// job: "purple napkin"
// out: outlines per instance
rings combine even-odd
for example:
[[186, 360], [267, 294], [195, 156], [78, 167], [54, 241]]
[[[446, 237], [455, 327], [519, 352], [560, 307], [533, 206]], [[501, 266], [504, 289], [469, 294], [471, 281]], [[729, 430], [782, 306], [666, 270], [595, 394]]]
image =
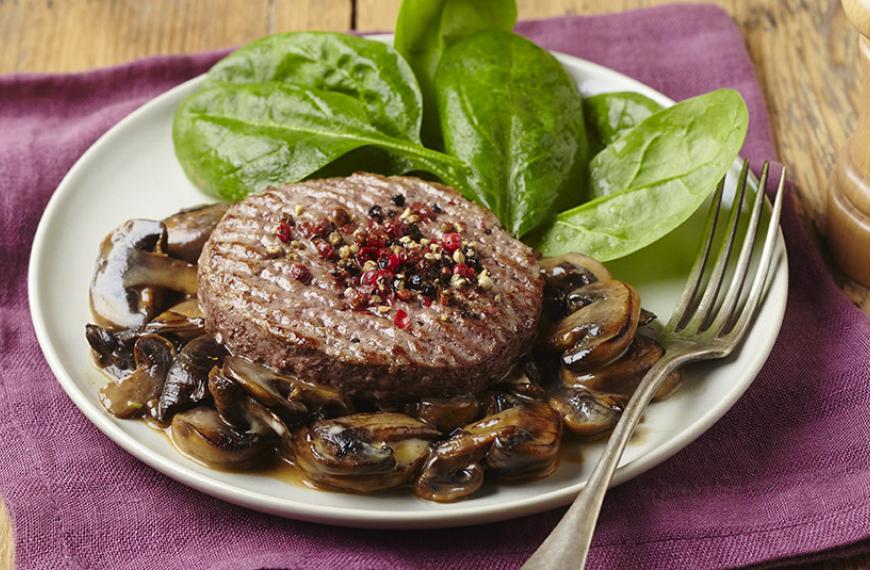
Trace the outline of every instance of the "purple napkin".
[[[73, 75], [24, 75], [0, 77], [0, 152], [2, 269], [0, 276], [0, 490], [14, 521], [16, 560], [19, 568], [229, 568], [518, 568], [560, 517], [561, 511], [488, 526], [441, 531], [373, 531], [336, 528], [283, 520], [226, 504], [182, 486], [143, 465], [110, 442], [80, 414], [59, 387], [43, 359], [32, 330], [26, 299], [26, 272], [31, 240], [42, 210], [64, 173], [101, 133], [146, 100], [207, 69], [219, 57], [214, 54], [189, 57], [158, 57], [114, 68]], [[748, 392], [718, 424], [691, 446], [661, 466], [613, 491], [606, 502], [590, 558], [590, 568], [680, 568], [727, 567], [776, 561], [828, 551], [839, 555], [870, 548], [870, 506], [870, 321], [840, 294], [788, 203], [782, 219], [791, 265], [791, 290], [783, 330], [766, 366]], [[710, 6], [681, 6], [594, 17], [576, 17], [519, 24], [519, 31], [545, 46], [613, 67], [679, 100], [723, 86], [740, 89], [750, 106], [751, 124], [745, 155], [755, 161], [775, 157], [764, 102], [739, 31], [723, 11]]]

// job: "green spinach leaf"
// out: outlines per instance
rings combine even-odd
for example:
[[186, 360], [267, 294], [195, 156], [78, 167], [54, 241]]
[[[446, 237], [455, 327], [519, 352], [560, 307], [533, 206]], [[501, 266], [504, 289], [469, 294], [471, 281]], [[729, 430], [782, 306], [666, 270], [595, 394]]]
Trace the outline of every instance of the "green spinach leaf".
[[207, 74], [206, 86], [222, 83], [250, 84], [276, 81], [324, 91], [332, 91], [354, 97], [361, 103], [372, 125], [385, 134], [419, 143], [422, 108], [421, 96], [412, 69], [393, 48], [381, 42], [339, 33], [323, 32], [291, 32], [272, 35], [253, 42], [235, 51], [217, 63]]
[[530, 41], [510, 32], [482, 32], [454, 44], [444, 52], [435, 80], [438, 105], [446, 151], [469, 166], [472, 174], [469, 181], [470, 197], [492, 210], [510, 232], [518, 238], [543, 223], [559, 209], [578, 203], [582, 195], [588, 157], [581, 98], [573, 81], [553, 56]]
[[452, 43], [478, 32], [495, 30], [510, 31], [516, 23], [517, 9], [515, 0], [404, 0], [401, 5], [396, 25], [394, 45], [398, 51], [409, 63], [417, 76], [423, 95], [424, 121], [423, 127], [424, 137], [429, 143], [437, 144], [440, 137], [434, 86], [434, 77], [443, 51]]
[[583, 105], [591, 154], [595, 154], [633, 128], [649, 116], [659, 111], [663, 108], [659, 103], [650, 98], [635, 92], [610, 92], [584, 98]]
[[745, 138], [748, 125], [748, 110], [740, 94], [733, 90], [718, 90], [680, 103], [650, 116], [607, 147], [592, 160], [590, 170], [594, 200], [558, 215], [555, 220], [535, 241], [535, 247], [545, 255], [556, 255], [572, 251], [581, 252], [604, 262], [628, 255], [663, 237], [682, 223], [703, 203], [734, 162]]
[[203, 89], [184, 100], [175, 114], [173, 136], [177, 156], [187, 176], [198, 188], [228, 200], [238, 200], [269, 185], [305, 179], [350, 152], [367, 146], [386, 151], [392, 158], [390, 175], [415, 170], [430, 172], [448, 183], [462, 188], [466, 168], [454, 158], [425, 148], [412, 142], [385, 134], [372, 125], [366, 107], [353, 96], [285, 83], [268, 82], [247, 84], [220, 83]]

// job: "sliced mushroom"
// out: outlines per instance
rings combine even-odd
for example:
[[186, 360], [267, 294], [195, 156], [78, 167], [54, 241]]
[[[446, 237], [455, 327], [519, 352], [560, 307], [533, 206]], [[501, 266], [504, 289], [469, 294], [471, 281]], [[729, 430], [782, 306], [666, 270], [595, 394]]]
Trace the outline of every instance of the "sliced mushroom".
[[532, 403], [507, 410], [490, 418], [486, 418], [463, 429], [475, 438], [493, 438], [493, 444], [485, 463], [487, 472], [501, 479], [513, 479], [531, 477], [539, 477], [548, 475], [557, 467], [557, 457], [562, 431], [559, 414], [543, 403]]
[[259, 435], [263, 437], [285, 437], [289, 432], [287, 426], [277, 414], [259, 402], [250, 397], [236, 381], [221, 374], [218, 368], [213, 368], [209, 375], [208, 388], [216, 409], [224, 421], [238, 430]]
[[619, 356], [629, 345], [636, 333], [640, 310], [639, 298], [632, 286], [619, 281], [612, 280], [604, 282], [597, 282], [573, 291], [565, 298], [571, 313], [556, 324], [553, 330], [544, 337], [545, 346], [562, 353], [561, 360], [564, 366], [574, 369], [588, 369], [608, 362]]
[[545, 400], [546, 394], [541, 385], [540, 374], [534, 362], [531, 358], [523, 358], [515, 364], [511, 370], [497, 383], [492, 387], [496, 390], [500, 390], [526, 400]]
[[[639, 333], [627, 350], [619, 359], [589, 372], [577, 373], [565, 368], [560, 371], [561, 385], [555, 389], [550, 399], [550, 405], [563, 416], [565, 425], [574, 434], [586, 437], [596, 436], [606, 432], [614, 427], [622, 411], [646, 373], [664, 355], [664, 349], [654, 339]], [[681, 374], [674, 372], [668, 376], [654, 398], [658, 400], [671, 394], [679, 384]]]
[[129, 374], [135, 367], [133, 348], [140, 335], [136, 329], [123, 329], [119, 331], [115, 331], [92, 324], [87, 324], [85, 335], [99, 366], [114, 377], [119, 379]]
[[364, 493], [387, 490], [409, 483], [427, 457], [431, 441], [439, 436], [440, 432], [427, 424], [403, 414], [382, 412], [358, 414], [334, 419], [316, 421], [312, 426], [301, 428], [297, 433], [282, 439], [281, 453], [298, 466], [309, 480], [318, 485], [344, 490]]
[[549, 403], [551, 407], [559, 413], [566, 428], [573, 434], [583, 437], [594, 437], [612, 430], [618, 421], [622, 412], [623, 406], [619, 398], [609, 394], [597, 394], [584, 387], [571, 388], [565, 387], [557, 390], [550, 398]]
[[158, 309], [159, 289], [164, 288], [192, 295], [197, 293], [197, 271], [196, 266], [162, 254], [166, 240], [166, 229], [162, 223], [150, 220], [135, 219], [126, 221], [103, 240], [90, 289], [90, 300], [92, 312], [97, 324], [112, 328], [132, 328], [140, 326], [152, 319]]
[[473, 495], [481, 488], [485, 478], [484, 459], [491, 446], [478, 444], [474, 439], [467, 437], [452, 437], [435, 445], [424, 465], [414, 487], [415, 494], [420, 498], [441, 503], [454, 502]]
[[611, 280], [611, 275], [604, 265], [590, 257], [577, 253], [569, 253], [564, 255], [551, 257], [545, 257], [540, 260], [539, 264], [548, 286], [561, 288], [569, 291], [595, 282]]
[[209, 373], [215, 366], [220, 366], [226, 353], [226, 349], [209, 335], [202, 335], [188, 342], [178, 354], [168, 372], [155, 412], [155, 419], [161, 423], [167, 423], [175, 413], [198, 405], [209, 397], [208, 386]]
[[115, 330], [92, 324], [86, 324], [86, 338], [93, 351], [99, 366], [116, 378], [126, 376], [135, 366], [133, 355], [133, 348], [139, 337], [149, 334], [158, 334], [172, 340], [178, 340], [180, 345], [189, 339], [205, 333], [203, 316], [196, 299], [192, 298], [182, 302], [161, 313], [150, 322], [140, 327]]
[[240, 431], [224, 422], [218, 412], [204, 405], [175, 415], [171, 424], [171, 439], [176, 447], [191, 457], [210, 466], [221, 468], [244, 468], [254, 466], [268, 456], [272, 446], [268, 440], [257, 434]]
[[[583, 387], [595, 392], [612, 394], [622, 399], [623, 404], [627, 403], [646, 373], [664, 355], [664, 349], [657, 341], [646, 335], [638, 334], [624, 354], [618, 359], [604, 366], [585, 373], [576, 373], [566, 368], [561, 369], [562, 384], [568, 388]], [[672, 393], [679, 381], [679, 374], [671, 373], [657, 392], [656, 398], [661, 399]]]
[[511, 393], [507, 392], [493, 390], [489, 390], [483, 394], [481, 399], [484, 418], [521, 405], [527, 402], [526, 399]]
[[484, 416], [490, 416], [514, 407], [535, 401], [546, 401], [546, 392], [541, 385], [540, 374], [532, 358], [524, 357], [498, 382], [480, 397]]
[[270, 369], [243, 358], [230, 356], [225, 360], [222, 371], [225, 376], [236, 381], [249, 395], [274, 411], [289, 425], [296, 425], [306, 420], [311, 416], [332, 417], [350, 414], [350, 406], [339, 390], [328, 386], [311, 383], [292, 376], [280, 374]]
[[534, 402], [511, 408], [467, 426], [447, 440], [438, 444], [431, 453], [415, 485], [415, 493], [422, 498], [439, 502], [450, 502], [466, 497], [478, 490], [482, 482], [481, 469], [501, 479], [512, 479], [548, 475], [556, 468], [562, 428], [560, 415], [546, 404]]
[[160, 336], [151, 334], [140, 337], [135, 343], [134, 352], [135, 370], [128, 376], [120, 380], [108, 382], [99, 392], [101, 402], [108, 411], [119, 418], [128, 418], [142, 415], [155, 407], [164, 384], [165, 378], [175, 356], [175, 349], [172, 343]]
[[220, 204], [205, 205], [183, 210], [163, 220], [168, 232], [167, 252], [170, 256], [193, 263], [197, 262], [204, 244], [229, 207], [229, 204]]
[[407, 413], [433, 426], [441, 432], [448, 433], [459, 427], [475, 421], [480, 415], [481, 409], [481, 402], [479, 398], [472, 396], [444, 398], [425, 398], [406, 407]]
[[576, 373], [567, 368], [562, 368], [561, 373], [562, 384], [569, 387], [583, 387], [600, 392], [606, 392], [615, 394], [625, 397], [626, 401], [633, 393], [640, 381], [646, 373], [661, 357], [664, 353], [664, 349], [654, 340], [644, 335], [638, 334], [621, 357], [601, 367], [587, 372]]
[[600, 263], [591, 258], [578, 253], [570, 253], [561, 256], [541, 258], [540, 263], [541, 271], [545, 279], [543, 319], [545, 322], [563, 317], [567, 312], [565, 305], [565, 297], [569, 292], [592, 283], [609, 281], [611, 276], [608, 270]]

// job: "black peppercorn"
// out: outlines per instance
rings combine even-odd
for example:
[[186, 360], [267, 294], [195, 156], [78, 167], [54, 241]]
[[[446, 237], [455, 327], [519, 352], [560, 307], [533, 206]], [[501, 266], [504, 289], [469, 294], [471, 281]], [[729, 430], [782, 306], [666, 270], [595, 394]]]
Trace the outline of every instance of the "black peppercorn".
[[423, 234], [419, 227], [415, 224], [409, 224], [407, 234], [413, 241], [418, 242], [423, 238]]
[[382, 209], [380, 205], [374, 205], [369, 209], [368, 213], [370, 217], [380, 222], [383, 218], [383, 213]]
[[433, 298], [437, 295], [437, 290], [433, 284], [429, 283], [425, 283], [420, 287], [421, 294], [427, 297]]
[[416, 274], [411, 275], [408, 281], [408, 287], [415, 290], [421, 290], [424, 284], [424, 279], [422, 275], [414, 273]]

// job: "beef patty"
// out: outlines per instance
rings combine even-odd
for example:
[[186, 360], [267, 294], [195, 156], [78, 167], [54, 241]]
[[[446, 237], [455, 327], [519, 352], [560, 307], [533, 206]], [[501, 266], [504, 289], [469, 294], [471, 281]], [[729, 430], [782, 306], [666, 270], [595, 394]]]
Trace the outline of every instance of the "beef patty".
[[356, 174], [350, 177], [315, 180], [268, 189], [231, 207], [206, 243], [199, 261], [199, 301], [205, 313], [207, 328], [234, 353], [313, 381], [331, 384], [354, 396], [378, 400], [404, 400], [479, 392], [501, 377], [532, 343], [541, 311], [543, 283], [533, 251], [506, 233], [493, 214], [441, 185], [414, 178]]

